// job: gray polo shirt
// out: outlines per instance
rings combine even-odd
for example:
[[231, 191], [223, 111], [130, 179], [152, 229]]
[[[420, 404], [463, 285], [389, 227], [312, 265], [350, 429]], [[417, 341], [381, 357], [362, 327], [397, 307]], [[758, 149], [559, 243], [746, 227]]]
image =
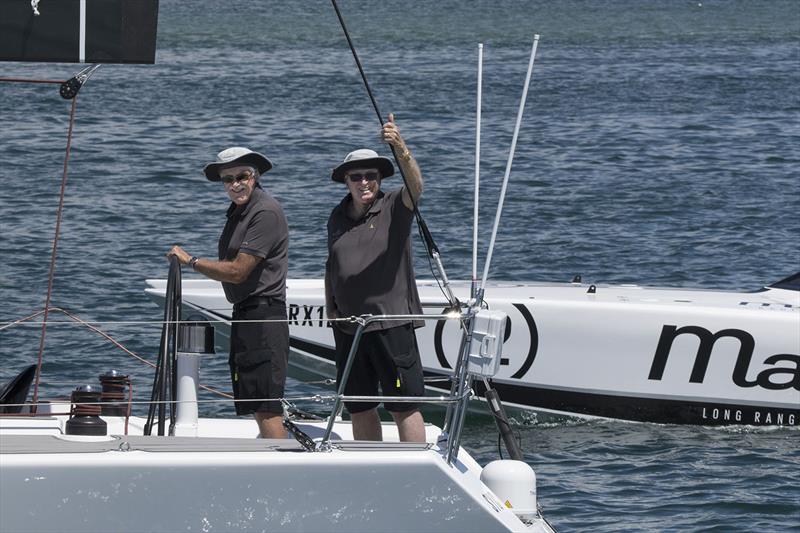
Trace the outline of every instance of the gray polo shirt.
[[[352, 220], [347, 215], [347, 206], [352, 200], [349, 194], [333, 209], [328, 222], [328, 246], [329, 254], [326, 266], [326, 277], [333, 294], [334, 304], [341, 316], [368, 314], [422, 314], [413, 268], [410, 236], [413, 212], [403, 204], [401, 189], [386, 193], [382, 191], [364, 217], [359, 220]], [[366, 331], [385, 329], [405, 324], [410, 321], [382, 321], [367, 326]], [[353, 333], [356, 326], [340, 324], [343, 330]], [[425, 325], [422, 321], [416, 321], [415, 326]]]
[[240, 251], [263, 259], [254, 268], [246, 280], [239, 284], [221, 282], [227, 299], [230, 303], [238, 303], [252, 296], [272, 297], [285, 301], [286, 293], [286, 279], [288, 267], [288, 225], [283, 211], [279, 203], [268, 193], [259, 187], [255, 187], [248, 203], [240, 206], [232, 202], [226, 213], [227, 221], [219, 239], [218, 252], [220, 260], [233, 260]]

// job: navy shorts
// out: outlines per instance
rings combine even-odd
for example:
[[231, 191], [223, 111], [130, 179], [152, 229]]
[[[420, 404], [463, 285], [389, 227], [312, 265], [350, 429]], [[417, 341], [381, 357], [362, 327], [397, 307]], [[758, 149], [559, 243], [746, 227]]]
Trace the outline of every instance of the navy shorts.
[[[234, 397], [238, 400], [269, 398], [283, 398], [287, 371], [289, 344], [289, 334], [285, 304], [282, 300], [259, 298], [249, 305], [235, 306], [232, 320], [261, 320], [278, 319], [284, 322], [272, 322], [232, 323], [229, 362]], [[239, 401], [235, 403], [237, 416], [258, 412], [283, 413], [283, 406], [279, 400], [271, 401]]]
[[[383, 330], [368, 332], [362, 335], [345, 389], [343, 394], [354, 396], [379, 396], [378, 388], [379, 384], [384, 396], [424, 396], [424, 383], [422, 367], [413, 325], [407, 324]], [[354, 337], [333, 327], [336, 346], [337, 383], [341, 381], [344, 368]], [[344, 402], [350, 414], [367, 411], [378, 406], [380, 402]], [[391, 412], [405, 412], [419, 408], [417, 403], [393, 402], [384, 402], [384, 407]]]

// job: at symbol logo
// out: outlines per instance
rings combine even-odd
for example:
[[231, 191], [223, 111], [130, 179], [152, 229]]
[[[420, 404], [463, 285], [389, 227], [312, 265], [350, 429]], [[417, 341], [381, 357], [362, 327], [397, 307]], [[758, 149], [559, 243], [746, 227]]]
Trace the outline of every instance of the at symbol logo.
[[[531, 367], [535, 359], [538, 348], [538, 331], [534, 320], [528, 308], [522, 304], [514, 303], [513, 306], [519, 313], [527, 326], [530, 340], [524, 360], [520, 367], [510, 377], [517, 379], [524, 377]], [[519, 351], [525, 347], [519, 344], [515, 345], [505, 345], [512, 334], [512, 316], [508, 315], [504, 336], [504, 354], [511, 357], [502, 357], [500, 365], [505, 366], [510, 365], [512, 359], [517, 360], [520, 356]], [[437, 359], [442, 368], [451, 370], [454, 366], [449, 363], [444, 353], [442, 337], [446, 321], [444, 319], [437, 321], [434, 333], [434, 345]], [[449, 309], [443, 309], [442, 314], [446, 313]], [[514, 348], [509, 352], [510, 347]]]

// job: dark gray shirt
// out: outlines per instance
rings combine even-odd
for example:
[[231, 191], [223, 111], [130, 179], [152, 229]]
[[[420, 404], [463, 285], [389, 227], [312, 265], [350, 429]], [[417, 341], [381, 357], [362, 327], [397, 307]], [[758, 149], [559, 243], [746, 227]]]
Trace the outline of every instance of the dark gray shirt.
[[[421, 314], [421, 307], [413, 270], [410, 235], [413, 212], [403, 204], [401, 189], [385, 193], [381, 191], [372, 206], [360, 220], [353, 220], [347, 216], [347, 207], [353, 201], [349, 194], [333, 209], [328, 222], [328, 260], [326, 264], [326, 275], [334, 300], [333, 305], [341, 316], [368, 314]], [[385, 329], [405, 324], [410, 321], [381, 321], [367, 326], [366, 331]], [[344, 331], [355, 332], [355, 326], [349, 324], [337, 323]], [[420, 321], [416, 321], [416, 327], [424, 324]]]
[[232, 303], [239, 303], [251, 296], [273, 297], [285, 301], [287, 272], [288, 268], [288, 227], [284, 213], [279, 203], [269, 194], [259, 187], [255, 187], [248, 203], [240, 206], [232, 203], [226, 214], [227, 221], [219, 240], [218, 251], [220, 260], [233, 260], [240, 251], [263, 259], [253, 269], [247, 279], [239, 284], [222, 282], [227, 300]]

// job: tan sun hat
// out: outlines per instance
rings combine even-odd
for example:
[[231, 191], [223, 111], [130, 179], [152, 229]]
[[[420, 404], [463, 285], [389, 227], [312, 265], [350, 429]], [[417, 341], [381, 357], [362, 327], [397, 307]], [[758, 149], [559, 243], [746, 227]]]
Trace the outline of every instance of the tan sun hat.
[[272, 168], [272, 164], [270, 160], [263, 155], [244, 147], [230, 147], [218, 153], [216, 161], [208, 164], [203, 168], [204, 173], [208, 180], [215, 182], [221, 181], [219, 172], [224, 168], [235, 166], [238, 164], [252, 166], [258, 170], [259, 174], [263, 174]]
[[390, 159], [379, 155], [374, 151], [369, 149], [358, 149], [347, 154], [343, 162], [332, 171], [331, 178], [334, 181], [344, 183], [344, 173], [351, 168], [377, 168], [381, 175], [382, 179], [394, 175], [394, 167]]

